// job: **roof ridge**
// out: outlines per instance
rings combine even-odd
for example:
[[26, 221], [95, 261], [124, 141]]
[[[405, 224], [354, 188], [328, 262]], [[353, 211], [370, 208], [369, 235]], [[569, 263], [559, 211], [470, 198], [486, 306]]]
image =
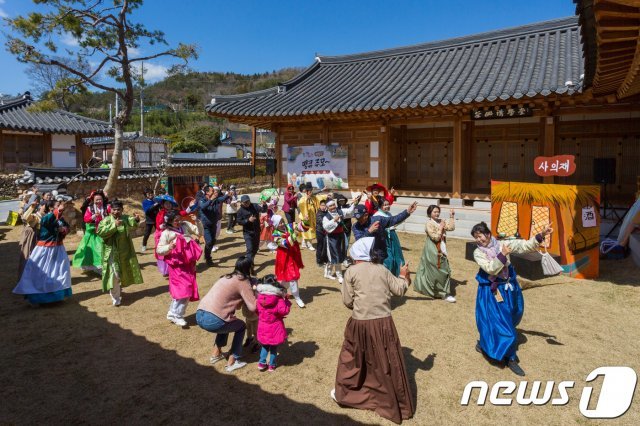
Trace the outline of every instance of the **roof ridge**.
[[55, 110], [55, 112], [75, 118], [91, 122], [98, 124], [105, 125], [111, 128], [111, 124], [105, 121], [83, 116], [72, 112], [60, 109]]
[[579, 23], [577, 15], [513, 27], [446, 39], [437, 40], [433, 41], [366, 52], [342, 55], [328, 56], [317, 55], [320, 63], [341, 63], [361, 60], [376, 59], [390, 56], [411, 54], [434, 49], [450, 48], [462, 45], [473, 44], [501, 39], [510, 38], [546, 31], [571, 27], [577, 27]]

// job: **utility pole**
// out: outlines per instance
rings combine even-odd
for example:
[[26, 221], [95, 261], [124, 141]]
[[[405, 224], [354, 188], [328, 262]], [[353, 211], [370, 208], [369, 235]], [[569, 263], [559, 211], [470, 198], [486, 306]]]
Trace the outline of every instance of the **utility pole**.
[[144, 136], [144, 110], [143, 98], [144, 76], [144, 64], [145, 63], [141, 62], [141, 74], [140, 95], [140, 136]]

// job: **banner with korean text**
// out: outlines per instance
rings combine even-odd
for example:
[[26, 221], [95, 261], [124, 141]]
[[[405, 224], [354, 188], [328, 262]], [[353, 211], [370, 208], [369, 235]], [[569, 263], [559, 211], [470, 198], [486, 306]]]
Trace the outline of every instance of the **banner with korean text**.
[[327, 188], [332, 189], [348, 189], [348, 151], [347, 146], [335, 145], [314, 145], [312, 146], [289, 146], [287, 149], [287, 183], [293, 184], [297, 189], [300, 184], [310, 182], [313, 187], [321, 189]]

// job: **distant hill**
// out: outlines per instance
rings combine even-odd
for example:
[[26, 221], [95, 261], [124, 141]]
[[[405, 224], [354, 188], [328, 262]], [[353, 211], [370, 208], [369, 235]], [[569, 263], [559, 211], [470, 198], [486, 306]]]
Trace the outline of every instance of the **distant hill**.
[[[166, 109], [174, 112], [183, 111], [203, 111], [205, 105], [211, 101], [212, 95], [217, 94], [225, 95], [246, 93], [271, 87], [292, 78], [303, 70], [303, 68], [287, 68], [276, 71], [249, 75], [226, 72], [190, 72], [170, 76], [159, 82], [144, 87], [144, 95], [145, 111]], [[108, 112], [109, 104], [114, 104], [114, 97], [111, 93], [99, 92], [93, 92], [84, 96], [78, 104], [72, 106], [73, 111], [99, 118], [108, 118]]]

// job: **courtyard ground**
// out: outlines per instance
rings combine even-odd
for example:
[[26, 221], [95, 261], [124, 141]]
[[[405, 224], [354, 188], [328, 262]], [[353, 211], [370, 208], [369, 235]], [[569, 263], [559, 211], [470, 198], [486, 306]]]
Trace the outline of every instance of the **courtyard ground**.
[[[138, 256], [146, 283], [126, 288], [121, 308], [112, 307], [109, 295], [102, 294], [99, 278], [73, 270], [73, 298], [59, 304], [34, 309], [11, 291], [16, 282], [19, 228], [0, 227], [0, 294], [2, 403], [0, 424], [142, 423], [183, 424], [391, 424], [370, 412], [340, 408], [330, 398], [343, 330], [350, 313], [342, 304], [338, 283], [324, 279], [312, 252], [303, 250], [302, 298], [308, 303], [306, 310], [294, 305], [285, 323], [290, 333], [288, 344], [282, 346], [276, 373], [261, 373], [256, 369], [257, 355], [248, 355], [249, 366], [228, 375], [222, 364], [208, 365], [213, 336], [195, 324], [196, 303], [189, 304], [186, 329], [179, 328], [164, 319], [170, 301], [166, 280], [158, 274], [151, 249]], [[525, 314], [519, 329], [521, 366], [527, 371], [527, 381], [575, 381], [575, 387], [569, 390], [570, 402], [564, 406], [494, 406], [490, 404], [461, 406], [460, 401], [466, 383], [481, 379], [492, 385], [500, 380], [521, 381], [507, 369], [491, 364], [473, 349], [477, 339], [474, 313], [477, 266], [464, 259], [464, 241], [451, 239], [448, 243], [458, 303], [451, 304], [425, 297], [410, 289], [404, 298], [395, 298], [393, 316], [403, 346], [410, 381], [417, 403], [416, 416], [405, 424], [599, 424], [582, 416], [578, 407], [587, 374], [599, 366], [628, 366], [640, 372], [640, 277], [631, 260], [601, 262], [601, 279], [593, 281], [554, 277], [533, 284], [525, 282]], [[230, 236], [222, 232], [214, 268], [198, 267], [201, 295], [206, 293], [220, 275], [230, 270], [244, 246], [240, 231]], [[399, 235], [413, 271], [417, 268], [425, 237], [404, 233]], [[637, 399], [625, 415], [606, 424], [640, 424], [640, 411]], [[274, 256], [262, 251], [257, 258], [259, 276], [273, 272]], [[73, 235], [64, 242], [71, 256], [81, 237]], [[139, 249], [142, 240], [136, 237], [134, 244]]]

